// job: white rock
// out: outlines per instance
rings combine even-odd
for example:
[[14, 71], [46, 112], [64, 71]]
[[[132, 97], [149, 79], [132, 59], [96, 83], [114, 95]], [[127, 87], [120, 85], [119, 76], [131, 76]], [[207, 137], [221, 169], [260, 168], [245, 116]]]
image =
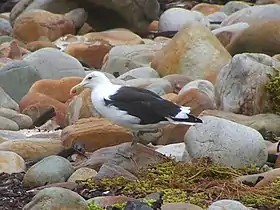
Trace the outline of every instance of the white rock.
[[241, 168], [245, 166], [249, 167], [253, 164], [260, 166], [264, 165], [267, 159], [268, 154], [266, 145], [263, 138], [259, 132], [249, 127], [224, 119], [212, 116], [203, 116], [199, 118], [204, 122], [202, 124], [198, 124], [190, 127], [185, 136], [186, 149], [191, 158], [210, 157], [213, 161], [215, 163], [227, 166], [231, 166], [237, 168]]
[[208, 19], [201, 13], [197, 11], [191, 11], [186, 9], [180, 8], [172, 8], [167, 10], [160, 16], [159, 23], [159, 31], [179, 31], [186, 24], [195, 22], [199, 22], [203, 24], [204, 26], [209, 27], [210, 24]]
[[19, 129], [19, 127], [17, 123], [12, 120], [9, 119], [5, 117], [0, 116], [0, 130], [5, 130], [18, 131]]
[[226, 13], [224, 14], [230, 15], [240, 10], [251, 6], [245, 3], [246, 2], [236, 1], [231, 1], [229, 2], [228, 2], [222, 7], [220, 11]]
[[217, 12], [213, 13], [209, 15], [206, 16], [210, 22], [220, 22], [220, 23], [227, 18], [227, 15], [223, 12]]
[[183, 156], [185, 149], [185, 144], [183, 143], [178, 143], [174, 144], [171, 144], [162, 146], [156, 149], [156, 151], [169, 157], [171, 156], [173, 158], [177, 161], [186, 161], [188, 160], [183, 160]]
[[228, 200], [224, 199], [226, 200], [221, 200], [217, 201], [212, 204], [211, 205], [207, 210], [249, 210], [249, 208], [248, 208], [239, 202], [234, 200]]
[[26, 168], [25, 162], [23, 158], [17, 154], [13, 152], [7, 151], [0, 151], [0, 173], [4, 172], [7, 173], [11, 174], [12, 173], [18, 173], [23, 172], [27, 169]]

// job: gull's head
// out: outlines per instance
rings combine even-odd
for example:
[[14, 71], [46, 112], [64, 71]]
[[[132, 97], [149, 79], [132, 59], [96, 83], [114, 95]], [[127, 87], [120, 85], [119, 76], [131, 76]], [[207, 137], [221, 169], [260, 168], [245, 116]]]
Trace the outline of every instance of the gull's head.
[[104, 73], [98, 71], [94, 71], [85, 76], [85, 78], [81, 82], [73, 87], [70, 91], [70, 95], [74, 95], [75, 94], [84, 88], [89, 88], [92, 90], [97, 86], [103, 84], [107, 85], [106, 84], [110, 83], [110, 81], [106, 76]]

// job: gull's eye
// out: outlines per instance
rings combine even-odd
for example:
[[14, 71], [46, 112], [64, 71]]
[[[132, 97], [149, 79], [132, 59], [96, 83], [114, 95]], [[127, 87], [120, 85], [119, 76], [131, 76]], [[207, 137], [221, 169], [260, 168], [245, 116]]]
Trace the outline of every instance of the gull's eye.
[[88, 77], [88, 80], [91, 80], [92, 78], [92, 76]]

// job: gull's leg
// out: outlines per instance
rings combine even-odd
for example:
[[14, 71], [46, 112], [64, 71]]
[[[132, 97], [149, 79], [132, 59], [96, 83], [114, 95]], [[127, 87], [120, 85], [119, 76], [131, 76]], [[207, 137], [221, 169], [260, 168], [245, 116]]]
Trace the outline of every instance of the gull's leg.
[[131, 146], [131, 147], [135, 147], [136, 146], [138, 142], [138, 137], [139, 139], [138, 134], [139, 136], [139, 131], [134, 131], [132, 132], [133, 136]]

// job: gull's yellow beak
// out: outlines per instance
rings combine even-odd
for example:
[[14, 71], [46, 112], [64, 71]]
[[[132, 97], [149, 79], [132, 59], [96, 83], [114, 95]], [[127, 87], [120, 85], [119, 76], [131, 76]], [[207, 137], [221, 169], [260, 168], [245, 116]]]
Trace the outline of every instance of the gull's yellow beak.
[[70, 92], [70, 96], [73, 96], [78, 94], [84, 89], [83, 85], [84, 86], [83, 82], [80, 83], [71, 88]]

